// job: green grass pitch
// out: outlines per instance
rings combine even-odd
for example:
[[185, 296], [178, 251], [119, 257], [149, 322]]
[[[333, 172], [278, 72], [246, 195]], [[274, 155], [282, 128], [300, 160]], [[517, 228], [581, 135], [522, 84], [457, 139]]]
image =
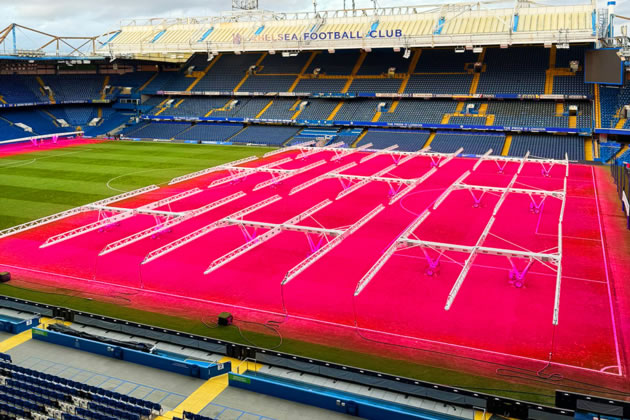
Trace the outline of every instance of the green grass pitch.
[[[271, 149], [259, 147], [221, 146], [143, 142], [103, 142], [11, 156], [0, 158], [0, 229], [6, 228], [71, 208], [152, 184], [164, 184], [177, 176], [254, 155], [260, 156]], [[554, 403], [553, 390], [545, 387], [510, 383], [500, 378], [483, 377], [406, 361], [382, 358], [369, 354], [350, 352], [330, 346], [316, 345], [285, 337], [278, 351], [414, 378], [542, 403]], [[245, 344], [249, 341], [261, 346], [271, 347], [277, 345], [278, 337], [255, 331], [240, 332], [234, 327], [210, 329], [201, 321], [142, 311], [135, 308], [75, 296], [72, 291], [47, 289], [33, 290], [12, 285], [0, 285], [0, 294], [51, 304], [128, 320], [217, 338]]]

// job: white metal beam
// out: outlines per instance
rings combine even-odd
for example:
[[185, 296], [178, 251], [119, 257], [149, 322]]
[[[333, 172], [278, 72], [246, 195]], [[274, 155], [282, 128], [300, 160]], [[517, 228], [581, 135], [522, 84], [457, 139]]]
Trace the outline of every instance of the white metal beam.
[[[144, 259], [141, 264], [145, 264], [154, 260], [197, 239], [218, 228], [228, 225], [225, 219], [221, 219], [184, 236], [157, 249], [150, 252]], [[228, 218], [239, 218], [249, 213], [256, 211], [281, 199], [280, 195], [275, 195], [260, 202], [256, 203], [228, 216]]]
[[283, 173], [279, 175], [268, 180], [262, 182], [253, 187], [253, 191], [256, 191], [284, 180], [299, 174], [303, 173], [320, 166], [324, 165], [326, 162], [325, 160], [321, 160], [308, 165], [303, 167], [292, 170], [289, 172]]
[[[277, 225], [263, 234], [237, 248], [218, 258], [213, 261], [204, 273], [206, 275], [219, 268], [249, 251], [257, 247], [268, 240], [279, 234], [284, 230], [282, 225], [292, 225], [296, 224], [332, 203], [331, 199], [326, 199], [298, 215], [290, 219], [281, 225]], [[227, 221], [233, 219], [223, 219]]]
[[364, 179], [354, 184], [343, 190], [336, 196], [336, 201], [344, 197], [361, 188], [371, 182], [372, 182], [372, 178], [376, 177], [377, 178], [395, 169], [398, 166], [395, 164], [393, 164], [377, 172], [367, 179]]
[[198, 177], [203, 176], [210, 173], [223, 170], [227, 166], [236, 166], [236, 165], [259, 159], [257, 156], [251, 156], [246, 158], [209, 168], [174, 178], [170, 181], [168, 185], [171, 185]]
[[383, 149], [378, 149], [380, 150], [375, 151], [364, 157], [358, 162], [363, 163], [369, 160], [382, 155], [384, 154], [388, 154], [388, 152], [391, 152], [399, 147], [396, 143]]
[[367, 149], [373, 145], [372, 143], [368, 143], [363, 145], [356, 148], [352, 148], [348, 147], [349, 148], [344, 149], [337, 155], [331, 159], [331, 162], [335, 162], [340, 160], [347, 156], [364, 150]]
[[175, 219], [170, 219], [159, 225], [148, 228], [140, 232], [131, 235], [119, 240], [106, 245], [98, 255], [101, 256], [117, 250], [131, 244], [141, 240], [145, 238], [150, 237], [158, 232], [171, 228], [192, 218], [203, 214], [246, 195], [245, 193], [241, 191], [208, 204], [197, 209], [186, 212], [185, 216]]
[[412, 180], [413, 182], [405, 186], [405, 188], [400, 191], [390, 198], [389, 205], [391, 205], [406, 195], [429, 178], [437, 171], [436, 167], [432, 168], [419, 178]]
[[[390, 246], [370, 269], [361, 279], [357, 284], [354, 294], [354, 296], [358, 296], [361, 292], [377, 274], [391, 257], [392, 257], [401, 244], [397, 239]], [[430, 214], [430, 210], [427, 209], [400, 234], [404, 237], [414, 232], [418, 227]]]
[[338, 174], [341, 172], [351, 168], [358, 165], [355, 161], [347, 164], [333, 170], [327, 173], [311, 179], [302, 184], [298, 185], [290, 190], [289, 195], [292, 195], [296, 193], [312, 186], [323, 180], [328, 178], [328, 176], [334, 174]]
[[314, 141], [307, 141], [298, 144], [283, 148], [279, 148], [275, 150], [268, 152], [263, 155], [263, 157], [267, 157], [282, 153], [283, 153], [294, 150], [299, 150], [299, 149], [313, 145], [317, 142]]
[[381, 204], [372, 210], [349, 228], [345, 230], [343, 234], [336, 237], [304, 260], [288, 271], [282, 283], [282, 286], [286, 284], [305, 270], [311, 265], [321, 258], [330, 251], [337, 246], [346, 238], [351, 235], [381, 212], [385, 207]]
[[[5, 229], [0, 231], [0, 238], [6, 237], [18, 233], [38, 227], [59, 220], [84, 212], [89, 210], [84, 206], [80, 206], [32, 221]], [[108, 198], [91, 203], [93, 205], [103, 205], [119, 201], [159, 189], [159, 187], [155, 185], [151, 185], [139, 189], [123, 193], [119, 195]]]
[[197, 187], [152, 203], [150, 203], [138, 208], [125, 208], [91, 204], [84, 206], [90, 210], [107, 211], [119, 214], [104, 218], [95, 222], [49, 237], [39, 248], [44, 248], [87, 233], [132, 217], [138, 214], [144, 214], [157, 216], [176, 217], [180, 217], [185, 214], [182, 212], [173, 212], [157, 211], [153, 209], [161, 207], [201, 192]]
[[504, 191], [493, 209], [492, 215], [491, 217], [477, 241], [470, 254], [466, 260], [462, 269], [447, 298], [445, 310], [449, 310], [471, 267], [478, 253], [478, 252], [486, 238], [496, 219], [496, 214], [504, 202], [510, 190], [516, 181], [517, 177], [527, 158], [527, 154], [523, 159], [516, 174], [512, 178], [508, 186]]

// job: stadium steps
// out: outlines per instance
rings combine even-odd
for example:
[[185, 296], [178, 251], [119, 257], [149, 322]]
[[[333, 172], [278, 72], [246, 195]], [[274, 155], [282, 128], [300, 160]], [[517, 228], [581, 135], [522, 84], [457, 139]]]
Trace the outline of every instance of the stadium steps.
[[263, 108], [255, 117], [256, 119], [261, 118], [261, 117], [273, 103], [273, 100], [270, 100]]
[[431, 133], [422, 148], [426, 148], [430, 146], [436, 135], [436, 132], [431, 132]]
[[508, 156], [510, 147], [512, 142], [512, 135], [507, 135], [505, 139], [505, 140], [501, 154], [503, 156]]
[[159, 74], [159, 73], [157, 70], [154, 75], [153, 75], [142, 85], [138, 88], [138, 92], [142, 92]]
[[183, 103], [185, 99], [182, 99], [178, 101], [173, 107], [173, 108], [177, 108]]
[[296, 120], [298, 116], [302, 113], [303, 110], [298, 109], [291, 117], [292, 120]]
[[628, 119], [622, 118], [620, 118], [616, 124], [615, 127], [617, 129], [622, 129], [624, 126], [627, 120]]
[[626, 144], [613, 156], [611, 158], [609, 161], [609, 162], [613, 162], [625, 153], [630, 149], [630, 145]]
[[378, 122], [383, 112], [377, 111], [373, 117], [371, 121], [372, 122]]
[[595, 123], [595, 127], [593, 128], [601, 128], [601, 108], [600, 97], [599, 84], [594, 84], [594, 103]]
[[481, 74], [482, 73], [477, 73], [474, 73], [469, 91], [469, 95], [470, 93], [471, 95], [476, 94]]
[[171, 99], [170, 96], [168, 97], [157, 106], [161, 108], [153, 115], [157, 116], [164, 112], [164, 111], [168, 108], [163, 105]]
[[[408, 70], [403, 79], [397, 93], [402, 94], [405, 90], [411, 76], [414, 72], [422, 52], [422, 49], [418, 49], [414, 51]], [[397, 107], [397, 102], [396, 105]]]
[[593, 154], [594, 156], [593, 149], [593, 142], [591, 137], [585, 139], [585, 147], [584, 145], [585, 151], [585, 159], [588, 161], [593, 161]]
[[556, 103], [555, 115], [556, 117], [560, 117], [564, 115], [564, 104], [561, 102], [557, 102], [559, 103]]
[[344, 101], [340, 101], [336, 106], [326, 120], [331, 121], [339, 111], [343, 105], [344, 103]]
[[483, 116], [487, 115], [488, 103], [484, 103], [480, 105], [479, 109], [478, 114]]
[[546, 75], [544, 91], [545, 94], [552, 94], [553, 90], [553, 83], [555, 74], [554, 74], [556, 59], [556, 51], [557, 53], [556, 45], [552, 45], [549, 51], [549, 67], [546, 71]]
[[208, 117], [215, 111], [225, 111], [227, 106], [233, 99], [231, 98], [229, 98], [227, 102], [220, 108], [214, 108], [209, 110], [204, 116], [204, 117]]
[[[40, 86], [40, 91], [41, 89], [42, 94], [46, 94], [45, 84], [41, 78], [40, 76], [36, 76], [36, 80]], [[49, 89], [48, 94], [49, 100], [52, 104], [56, 103], [52, 89]]]
[[227, 142], [230, 141], [230, 140], [238, 135], [242, 132], [246, 130], [246, 129], [251, 126], [248, 125], [244, 125], [242, 128], [232, 135], [228, 137], [221, 141]]
[[389, 108], [387, 112], [388, 113], [394, 113], [399, 104], [400, 101], [399, 100], [395, 100]]
[[110, 80], [110, 76], [108, 75], [107, 74], [103, 80], [103, 81], [100, 99], [103, 100], [107, 99], [106, 98], [106, 96], [105, 89], [108, 84], [109, 85]]
[[[249, 77], [250, 76], [249, 69], [247, 69], [245, 75], [232, 91], [234, 92], [238, 92], [239, 90]], [[260, 65], [267, 55], [269, 53], [265, 52], [264, 52], [254, 64], [256, 68]]]
[[569, 116], [569, 124], [568, 122], [569, 128], [576, 128], [577, 126], [577, 116]]
[[441, 120], [440, 124], [448, 124], [449, 120], [451, 116], [451, 114], [447, 114], [449, 113], [445, 114], [444, 114]]
[[485, 125], [488, 126], [492, 126], [494, 123], [495, 116], [494, 114], [490, 114], [486, 116], [486, 121]]
[[456, 113], [461, 113], [464, 109], [465, 102], [461, 101], [459, 102], [458, 103], [456, 109]]
[[364, 61], [367, 56], [367, 52], [363, 51], [362, 51], [353, 67], [352, 71], [345, 84], [341, 91], [341, 93], [347, 93], [349, 89], [353, 82], [356, 75]]
[[215, 65], [217, 61], [218, 62], [222, 55], [222, 53], [219, 53], [206, 67], [203, 71], [199, 72], [199, 73], [195, 79], [187, 88], [185, 91], [187, 92], [191, 91], [208, 72]]
[[313, 51], [303, 67], [298, 75], [288, 90], [288, 92], [293, 92], [296, 87], [302, 78], [303, 78], [304, 74], [309, 67], [312, 62], [315, 58], [320, 52], [318, 51]]
[[56, 127], [59, 127], [59, 123], [57, 121], [57, 117], [45, 109], [41, 109], [42, 113], [43, 113], [49, 117], [50, 117], [53, 123]]
[[352, 143], [350, 147], [356, 147], [359, 143], [365, 136], [368, 132], [368, 130], [367, 129], [363, 129], [362, 133], [358, 136], [356, 140]]

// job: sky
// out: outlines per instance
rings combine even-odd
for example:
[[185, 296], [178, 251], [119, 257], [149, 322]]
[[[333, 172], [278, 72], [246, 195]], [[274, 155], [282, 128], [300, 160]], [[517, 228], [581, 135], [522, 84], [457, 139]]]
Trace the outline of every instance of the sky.
[[[0, 0], [0, 9], [2, 13], [0, 28], [3, 28], [13, 22], [57, 35], [66, 36], [93, 36], [108, 32], [119, 28], [121, 19], [129, 18], [156, 17], [212, 16], [229, 10], [231, 4], [225, 0], [187, 0], [183, 2], [170, 0], [107, 0], [103, 2], [94, 2], [86, 0]], [[314, 10], [312, 0], [293, 1], [279, 0], [259, 0], [259, 8], [279, 12]], [[416, 5], [445, 3], [441, 0], [378, 0], [379, 6]], [[34, 35], [21, 31], [17, 33], [19, 43], [24, 49], [31, 48], [30, 44], [38, 43]], [[343, 8], [343, 0], [318, 0], [318, 10]], [[617, 14], [630, 16], [630, 0], [617, 0]], [[540, 0], [539, 3], [554, 5], [582, 3], [586, 0]], [[356, 8], [373, 6], [372, 0], [356, 0]], [[599, 5], [605, 5], [605, 0], [599, 0]], [[348, 8], [352, 0], [347, 0]], [[514, 3], [508, 2], [508, 6]]]

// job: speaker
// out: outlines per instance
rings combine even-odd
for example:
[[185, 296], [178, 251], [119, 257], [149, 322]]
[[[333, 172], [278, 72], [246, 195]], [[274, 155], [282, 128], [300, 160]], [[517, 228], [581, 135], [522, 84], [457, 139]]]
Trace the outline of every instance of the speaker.
[[233, 316], [231, 313], [227, 312], [223, 312], [219, 314], [218, 319], [218, 325], [223, 326], [227, 326], [232, 324], [233, 322]]
[[8, 272], [0, 272], [0, 283], [5, 283], [11, 280], [11, 274]]

